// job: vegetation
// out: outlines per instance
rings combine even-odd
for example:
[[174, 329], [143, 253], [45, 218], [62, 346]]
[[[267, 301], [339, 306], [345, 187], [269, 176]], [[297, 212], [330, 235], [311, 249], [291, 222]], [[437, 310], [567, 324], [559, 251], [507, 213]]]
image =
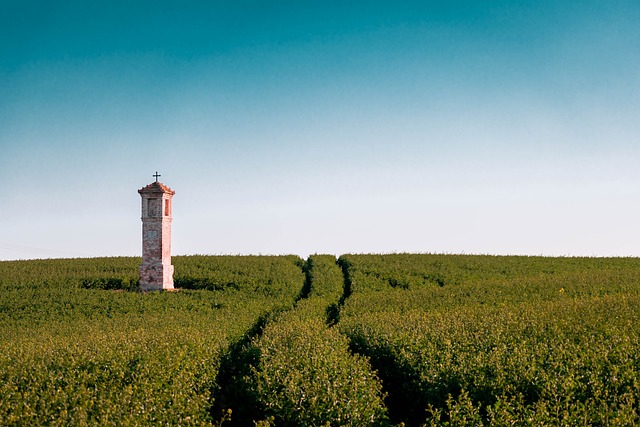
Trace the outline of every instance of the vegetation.
[[410, 425], [637, 425], [640, 378], [640, 294], [640, 265], [636, 259], [603, 259], [419, 255], [349, 256], [339, 259], [346, 272], [351, 294], [341, 311], [339, 329], [349, 337], [353, 350], [370, 358], [373, 367], [377, 369], [389, 396], [387, 403], [392, 420]]
[[137, 289], [139, 258], [104, 258], [0, 262], [0, 425], [161, 425], [313, 426], [412, 425], [640, 425], [640, 260], [631, 258], [564, 258], [397, 254], [393, 255], [313, 255], [306, 261], [294, 256], [200, 256], [174, 257], [176, 292], [140, 293]]
[[[82, 288], [86, 277], [99, 284], [102, 279], [118, 278], [130, 282], [137, 274], [140, 259], [126, 258], [72, 260], [49, 260], [0, 263], [0, 383], [0, 425], [210, 425], [218, 415], [210, 413], [219, 389], [217, 379], [222, 359], [229, 347], [247, 333], [261, 316], [293, 304], [304, 283], [304, 275], [299, 266], [302, 261], [296, 257], [208, 257], [207, 264], [212, 272], [227, 268], [234, 283], [222, 284], [215, 290], [144, 293]], [[202, 260], [175, 257], [175, 266], [190, 266]], [[255, 283], [272, 284], [269, 288], [259, 287]]]
[[326, 323], [326, 308], [338, 301], [342, 293], [342, 275], [333, 256], [311, 256], [308, 262], [309, 295], [304, 300], [300, 300], [294, 309], [281, 315], [266, 327], [262, 335], [253, 341], [250, 349], [258, 355], [258, 362], [252, 369], [246, 385], [256, 396], [267, 419], [278, 426], [303, 426], [342, 425], [348, 426], [381, 425], [386, 421], [386, 410], [382, 400], [381, 385], [365, 357], [350, 354], [348, 339], [335, 328], [329, 328]]

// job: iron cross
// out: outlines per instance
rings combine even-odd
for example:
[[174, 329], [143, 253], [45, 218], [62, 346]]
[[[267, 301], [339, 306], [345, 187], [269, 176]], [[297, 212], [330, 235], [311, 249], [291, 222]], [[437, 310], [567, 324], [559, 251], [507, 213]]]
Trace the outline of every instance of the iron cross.
[[151, 176], [154, 176], [156, 180], [157, 183], [158, 181], [158, 179], [161, 175], [156, 171], [157, 172], [153, 175]]

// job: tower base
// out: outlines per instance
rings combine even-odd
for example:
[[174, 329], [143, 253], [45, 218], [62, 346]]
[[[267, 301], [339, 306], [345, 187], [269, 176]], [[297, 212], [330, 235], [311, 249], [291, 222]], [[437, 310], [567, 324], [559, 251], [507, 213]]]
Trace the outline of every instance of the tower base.
[[142, 291], [164, 290], [169, 289], [174, 289], [173, 275], [174, 271], [174, 266], [170, 264], [143, 264], [140, 267], [140, 287]]

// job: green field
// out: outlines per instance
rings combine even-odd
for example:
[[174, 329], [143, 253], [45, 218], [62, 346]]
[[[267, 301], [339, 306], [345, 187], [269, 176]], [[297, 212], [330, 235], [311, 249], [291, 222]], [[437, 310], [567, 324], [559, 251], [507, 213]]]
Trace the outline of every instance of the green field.
[[67, 259], [0, 262], [0, 425], [114, 425], [334, 426], [513, 425], [639, 425], [640, 413], [640, 260], [635, 258], [562, 258], [498, 256], [396, 254], [392, 255], [314, 255], [305, 260], [295, 256], [174, 256], [176, 292], [137, 292], [138, 258]]

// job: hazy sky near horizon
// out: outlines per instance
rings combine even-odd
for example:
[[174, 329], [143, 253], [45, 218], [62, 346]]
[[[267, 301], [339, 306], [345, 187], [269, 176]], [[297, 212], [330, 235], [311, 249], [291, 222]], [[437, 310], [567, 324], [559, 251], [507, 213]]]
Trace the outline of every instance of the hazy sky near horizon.
[[353, 1], [111, 1], [107, 2], [4, 0], [0, 17], [0, 169], [2, 224], [0, 239], [0, 259], [141, 254], [140, 188], [152, 181], [157, 169], [163, 182], [174, 189], [173, 254], [181, 254], [411, 252], [624, 256], [640, 256], [640, 4], [637, 0]]

